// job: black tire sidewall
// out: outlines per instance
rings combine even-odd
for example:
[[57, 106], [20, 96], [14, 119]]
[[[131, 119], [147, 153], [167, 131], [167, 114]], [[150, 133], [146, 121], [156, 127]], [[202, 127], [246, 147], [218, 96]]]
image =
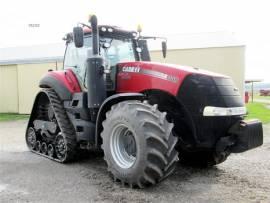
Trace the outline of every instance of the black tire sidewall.
[[[131, 179], [135, 181], [138, 176], [138, 173], [143, 173], [144, 167], [145, 169], [146, 159], [145, 155], [147, 149], [146, 145], [146, 141], [144, 137], [143, 127], [140, 121], [135, 118], [136, 117], [131, 115], [135, 113], [128, 110], [125, 112], [113, 112], [112, 116], [111, 116], [106, 120], [107, 124], [105, 130], [104, 128], [103, 144], [105, 156], [107, 160], [108, 165], [112, 173], [116, 176], [122, 179]], [[136, 159], [134, 164], [129, 168], [121, 168], [115, 161], [112, 155], [110, 146], [111, 140], [112, 132], [115, 126], [120, 124], [123, 124], [129, 128], [133, 133], [135, 139], [136, 145]]]

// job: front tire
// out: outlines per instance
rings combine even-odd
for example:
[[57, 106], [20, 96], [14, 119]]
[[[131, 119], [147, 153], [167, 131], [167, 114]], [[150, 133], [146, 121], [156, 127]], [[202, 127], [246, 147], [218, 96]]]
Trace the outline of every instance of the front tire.
[[111, 110], [106, 113], [106, 119], [103, 123], [103, 131], [101, 134], [103, 141], [104, 158], [108, 164], [108, 169], [113, 175], [115, 180], [120, 180], [122, 184], [126, 184], [132, 187], [137, 186], [141, 188], [146, 186], [153, 185], [164, 179], [173, 172], [175, 165], [178, 160], [178, 152], [174, 149], [178, 139], [172, 133], [173, 124], [167, 121], [165, 112], [161, 112], [157, 109], [157, 105], [151, 105], [146, 102], [134, 101], [124, 101], [112, 106]]

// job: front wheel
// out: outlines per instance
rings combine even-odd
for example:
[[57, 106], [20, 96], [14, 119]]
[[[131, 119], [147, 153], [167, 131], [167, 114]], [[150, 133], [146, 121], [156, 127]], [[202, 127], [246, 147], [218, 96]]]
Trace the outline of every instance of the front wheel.
[[135, 186], [142, 188], [146, 186], [155, 184], [165, 178], [172, 173], [178, 160], [178, 152], [174, 149], [178, 139], [172, 133], [173, 124], [167, 121], [165, 112], [161, 112], [157, 109], [157, 105], [151, 105], [146, 102], [134, 101], [124, 101], [112, 106], [111, 110], [106, 115], [106, 119], [103, 123], [103, 131], [101, 134], [103, 141], [102, 147], [104, 151], [104, 158], [108, 164], [108, 169], [113, 175], [115, 180], [120, 180], [122, 184], [126, 184], [132, 187]]

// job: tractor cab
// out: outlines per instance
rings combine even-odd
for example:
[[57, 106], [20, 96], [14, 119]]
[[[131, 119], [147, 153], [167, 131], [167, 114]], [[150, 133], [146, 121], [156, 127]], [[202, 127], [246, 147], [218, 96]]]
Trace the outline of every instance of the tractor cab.
[[[128, 31], [122, 30], [116, 27], [108, 26], [99, 26], [99, 53], [105, 60], [105, 69], [106, 73], [111, 73], [112, 79], [115, 74], [116, 69], [116, 65], [121, 62], [130, 61], [150, 60], [148, 48], [146, 43], [140, 44], [144, 47], [139, 47], [137, 38], [137, 32], [133, 31]], [[85, 27], [81, 30], [83, 33], [83, 46], [79, 47], [75, 45], [74, 38], [74, 34], [72, 33], [67, 34], [66, 39], [66, 47], [64, 63], [64, 69], [69, 69], [71, 68], [77, 77], [82, 87], [85, 88], [87, 87], [86, 78], [86, 65], [87, 53], [92, 53], [92, 33], [90, 28]], [[144, 50], [142, 53], [142, 49]]]
[[[104, 58], [104, 71], [107, 78], [107, 81], [111, 80], [110, 84], [113, 86], [115, 78], [116, 72], [116, 68], [117, 64], [123, 62], [146, 61], [151, 61], [150, 56], [147, 44], [147, 39], [157, 39], [157, 37], [141, 37], [140, 32], [123, 30], [118, 27], [112, 26], [102, 25], [98, 26], [99, 32], [99, 52], [98, 54]], [[87, 89], [87, 84], [86, 80], [87, 76], [86, 65], [87, 53], [92, 54], [92, 50], [93, 46], [92, 41], [92, 32], [91, 28], [84, 24], [82, 27], [75, 27], [73, 33], [68, 33], [64, 39], [66, 42], [66, 48], [64, 60], [64, 69], [71, 69], [76, 75], [82, 89]], [[163, 53], [166, 52], [166, 46], [163, 45], [167, 42], [162, 42]], [[108, 85], [107, 86], [109, 90], [115, 88]], [[74, 37], [75, 36], [81, 36], [81, 39]]]

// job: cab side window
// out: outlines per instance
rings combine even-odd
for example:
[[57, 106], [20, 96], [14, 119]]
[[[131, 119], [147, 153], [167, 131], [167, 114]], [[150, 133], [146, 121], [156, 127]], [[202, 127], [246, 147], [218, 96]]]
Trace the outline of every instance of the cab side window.
[[76, 55], [76, 48], [74, 44], [75, 43], [69, 43], [66, 50], [65, 56], [64, 67], [67, 68], [71, 68], [77, 65], [76, 60], [77, 62]]
[[87, 56], [87, 47], [77, 48], [75, 46], [73, 42], [72, 42], [70, 43], [69, 43], [66, 49], [64, 65], [64, 69], [72, 69], [80, 82], [82, 85], [85, 77], [85, 75], [86, 68], [85, 64]]

